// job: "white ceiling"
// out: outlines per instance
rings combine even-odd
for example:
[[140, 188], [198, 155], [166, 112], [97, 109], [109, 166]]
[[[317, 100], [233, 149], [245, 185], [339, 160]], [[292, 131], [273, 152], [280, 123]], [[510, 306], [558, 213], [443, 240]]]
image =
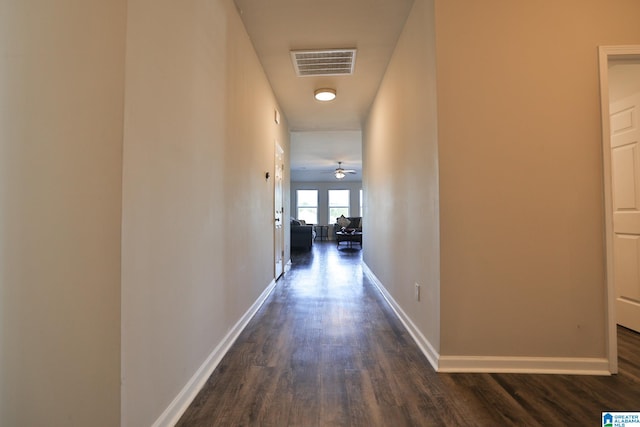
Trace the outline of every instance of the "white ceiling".
[[291, 132], [291, 180], [309, 182], [320, 181], [330, 181], [335, 180], [333, 173], [338, 166], [337, 162], [342, 161], [342, 168], [356, 170], [356, 174], [349, 174], [341, 181], [362, 181], [362, 154], [361, 131], [310, 131], [308, 132]]
[[[359, 170], [356, 180], [361, 180], [361, 148], [354, 149], [353, 144], [361, 145], [361, 125], [367, 114], [414, 0], [234, 0], [264, 69], [292, 132], [292, 180], [313, 180], [308, 175], [321, 169], [330, 171], [336, 168], [338, 161], [344, 161], [343, 168]], [[290, 50], [331, 49], [337, 48], [357, 48], [354, 74], [347, 76], [331, 76], [297, 77], [290, 56]], [[338, 96], [333, 102], [321, 103], [312, 98], [314, 90], [321, 87], [335, 88]], [[327, 180], [335, 179], [327, 172]]]

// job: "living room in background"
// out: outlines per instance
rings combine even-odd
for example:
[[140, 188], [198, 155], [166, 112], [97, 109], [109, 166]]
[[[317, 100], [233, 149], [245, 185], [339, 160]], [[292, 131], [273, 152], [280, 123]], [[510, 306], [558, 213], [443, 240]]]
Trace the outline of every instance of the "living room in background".
[[329, 214], [328, 223], [333, 223], [336, 219], [342, 215], [346, 217], [350, 215], [350, 190], [346, 189], [341, 189], [337, 190], [329, 189], [328, 192], [328, 200]]
[[318, 224], [318, 190], [296, 190], [296, 214], [298, 220], [303, 220], [308, 224]]

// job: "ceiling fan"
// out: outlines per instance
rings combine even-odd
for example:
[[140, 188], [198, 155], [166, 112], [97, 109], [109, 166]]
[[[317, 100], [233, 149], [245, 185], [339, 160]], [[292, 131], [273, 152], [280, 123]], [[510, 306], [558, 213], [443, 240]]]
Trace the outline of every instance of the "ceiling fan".
[[337, 180], [338, 179], [343, 179], [346, 175], [347, 174], [355, 174], [356, 172], [355, 170], [349, 169], [343, 169], [341, 165], [342, 165], [342, 162], [338, 162], [338, 168], [335, 169], [334, 174]]

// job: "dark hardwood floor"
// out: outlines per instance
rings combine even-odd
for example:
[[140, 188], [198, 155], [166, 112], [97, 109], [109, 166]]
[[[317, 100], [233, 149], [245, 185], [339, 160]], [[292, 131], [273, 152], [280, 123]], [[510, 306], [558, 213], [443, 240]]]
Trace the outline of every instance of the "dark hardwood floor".
[[280, 279], [274, 291], [224, 358], [179, 422], [179, 426], [549, 426], [600, 426], [602, 411], [640, 411], [640, 335], [623, 328], [619, 329], [619, 374], [611, 377], [555, 375], [497, 374], [437, 374], [431, 367], [380, 294], [361, 272], [361, 249], [336, 248], [335, 243], [316, 243], [312, 252], [293, 253], [293, 269]]

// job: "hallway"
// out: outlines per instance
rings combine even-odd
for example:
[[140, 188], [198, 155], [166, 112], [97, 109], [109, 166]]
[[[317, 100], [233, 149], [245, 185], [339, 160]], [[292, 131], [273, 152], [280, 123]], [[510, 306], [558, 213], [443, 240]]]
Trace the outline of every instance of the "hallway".
[[622, 328], [619, 332], [621, 374], [611, 377], [502, 374], [436, 374], [375, 287], [362, 274], [360, 249], [350, 250], [343, 246], [338, 250], [333, 242], [316, 242], [312, 251], [292, 254], [292, 269], [278, 283], [273, 292], [225, 357], [180, 421], [178, 426], [386, 426], [597, 425], [603, 410], [637, 410], [640, 399], [640, 360], [635, 350], [640, 343], [640, 337]]

